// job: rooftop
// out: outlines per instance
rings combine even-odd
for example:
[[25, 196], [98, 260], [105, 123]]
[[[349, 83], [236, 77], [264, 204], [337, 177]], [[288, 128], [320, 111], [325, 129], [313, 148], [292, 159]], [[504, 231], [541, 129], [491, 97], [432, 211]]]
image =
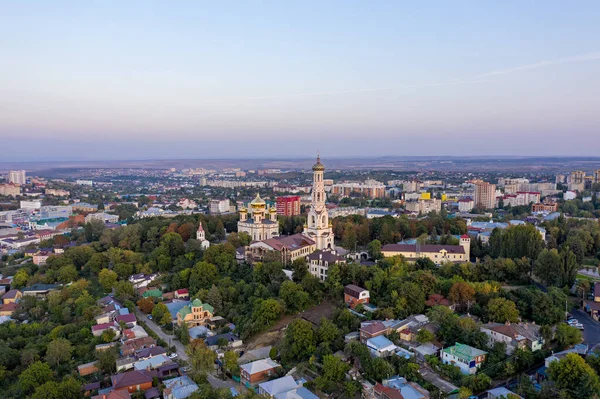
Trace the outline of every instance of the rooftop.
[[241, 369], [250, 375], [275, 368], [280, 367], [280, 364], [276, 362], [269, 358], [259, 360], [249, 363], [240, 366]]
[[469, 360], [479, 356], [485, 355], [488, 353], [481, 350], [470, 346], [465, 344], [456, 343], [455, 345], [447, 348], [443, 349], [444, 352], [455, 356], [462, 359]]

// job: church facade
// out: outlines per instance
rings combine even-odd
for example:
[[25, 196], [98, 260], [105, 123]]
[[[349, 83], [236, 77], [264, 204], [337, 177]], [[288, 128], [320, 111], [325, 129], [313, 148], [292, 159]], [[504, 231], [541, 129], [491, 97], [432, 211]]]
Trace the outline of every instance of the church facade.
[[245, 207], [241, 208], [239, 212], [238, 233], [243, 232], [248, 233], [253, 241], [258, 241], [270, 239], [279, 236], [279, 224], [277, 218], [277, 212], [275, 207], [267, 208], [266, 202], [257, 194], [256, 198], [250, 203], [250, 214]]

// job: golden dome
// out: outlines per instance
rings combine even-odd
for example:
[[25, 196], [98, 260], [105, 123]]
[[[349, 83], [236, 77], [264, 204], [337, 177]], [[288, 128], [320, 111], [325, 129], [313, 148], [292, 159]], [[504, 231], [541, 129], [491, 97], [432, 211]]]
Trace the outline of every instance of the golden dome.
[[239, 210], [240, 213], [247, 213], [247, 209], [245, 207], [241, 207]]
[[266, 204], [264, 200], [263, 201], [259, 194], [257, 194], [257, 195], [253, 201], [250, 204], [253, 209], [258, 209], [267, 207], [266, 206]]
[[313, 165], [312, 170], [315, 171], [324, 171], [325, 169], [324, 165], [320, 162], [320, 155], [319, 157], [318, 155], [316, 164]]
[[273, 207], [272, 206], [269, 210], [270, 213], [275, 213], [278, 211]]

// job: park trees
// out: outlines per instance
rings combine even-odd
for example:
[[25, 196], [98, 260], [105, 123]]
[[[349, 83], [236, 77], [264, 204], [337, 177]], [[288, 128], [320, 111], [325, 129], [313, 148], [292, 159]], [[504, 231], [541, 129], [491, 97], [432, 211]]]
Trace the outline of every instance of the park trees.
[[547, 370], [549, 376], [559, 389], [564, 392], [567, 398], [592, 398], [597, 396], [600, 391], [600, 381], [598, 376], [590, 366], [578, 354], [570, 353], [563, 358], [559, 360], [551, 362]]
[[295, 360], [300, 361], [308, 359], [316, 350], [316, 335], [311, 323], [302, 319], [296, 319], [289, 324], [286, 333], [282, 348], [282, 354], [283, 358], [289, 361]]
[[503, 298], [494, 298], [489, 301], [486, 308], [486, 315], [489, 320], [500, 323], [511, 322], [516, 323], [519, 319], [519, 313], [516, 307], [515, 303], [510, 300]]
[[216, 354], [206, 346], [203, 340], [198, 339], [194, 340], [187, 346], [186, 351], [188, 358], [190, 369], [190, 375], [194, 381], [199, 383], [204, 381], [208, 373], [214, 370], [214, 362], [216, 359]]

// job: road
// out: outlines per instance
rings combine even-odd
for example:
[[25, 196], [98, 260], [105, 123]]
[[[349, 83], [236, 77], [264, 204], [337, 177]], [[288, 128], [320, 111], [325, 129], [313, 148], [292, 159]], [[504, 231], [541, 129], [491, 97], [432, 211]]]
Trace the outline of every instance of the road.
[[583, 338], [585, 344], [588, 344], [590, 349], [595, 345], [600, 344], [600, 323], [594, 320], [586, 313], [582, 310], [578, 309], [572, 309], [570, 313], [573, 317], [577, 319], [584, 327], [584, 331], [582, 331]]
[[[166, 333], [152, 320], [148, 319], [147, 315], [143, 313], [136, 307], [135, 312], [136, 318], [142, 322], [162, 339], [172, 346], [175, 346], [178, 359], [188, 362], [188, 357], [185, 351], [185, 346], [175, 339], [175, 335], [170, 335]], [[237, 392], [244, 393], [247, 389], [235, 381], [228, 379], [224, 381], [212, 374], [207, 375], [208, 381], [213, 388], [235, 388]]]

